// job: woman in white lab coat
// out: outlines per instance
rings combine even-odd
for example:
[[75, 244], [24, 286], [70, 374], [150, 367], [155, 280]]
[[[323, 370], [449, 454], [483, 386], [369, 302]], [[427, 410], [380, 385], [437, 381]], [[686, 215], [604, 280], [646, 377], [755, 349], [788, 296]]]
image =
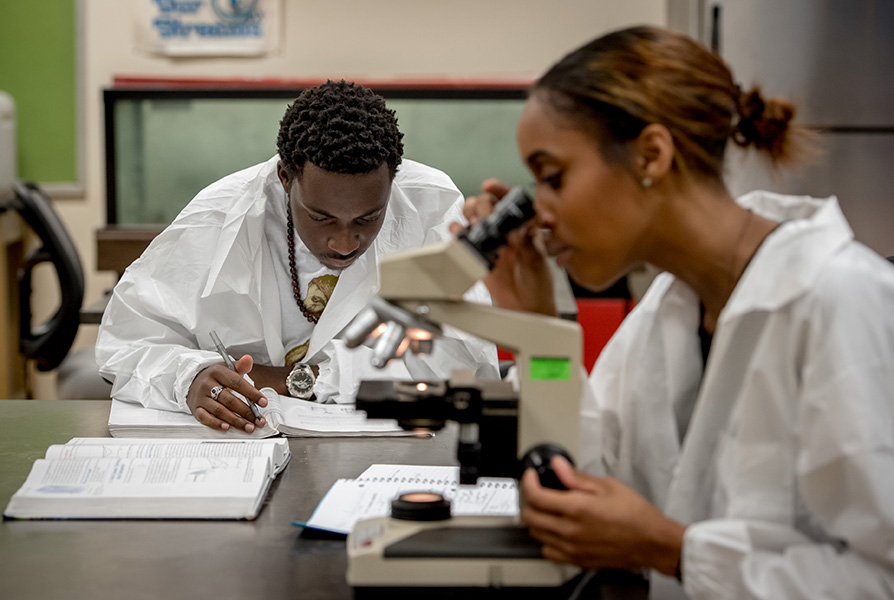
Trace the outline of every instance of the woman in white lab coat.
[[[520, 152], [535, 177], [538, 223], [551, 232], [547, 246], [577, 282], [596, 288], [608, 285], [644, 261], [664, 270], [607, 345], [592, 372], [582, 414], [585, 444], [578, 471], [558, 457], [552, 464], [568, 491], [542, 488], [532, 470], [522, 480], [527, 503], [521, 514], [549, 558], [591, 569], [644, 569], [651, 575], [651, 597], [732, 598], [877, 598], [894, 596], [894, 268], [855, 240], [834, 198], [819, 199], [754, 192], [734, 201], [722, 181], [726, 141], [763, 151], [776, 164], [796, 158], [792, 105], [739, 89], [726, 65], [707, 49], [681, 35], [645, 26], [612, 33], [579, 48], [551, 68], [533, 87], [517, 129]], [[513, 237], [488, 285], [496, 303], [554, 312], [532, 228]], [[484, 215], [483, 201], [503, 195], [504, 187], [490, 180], [483, 195], [466, 201], [467, 215]]]

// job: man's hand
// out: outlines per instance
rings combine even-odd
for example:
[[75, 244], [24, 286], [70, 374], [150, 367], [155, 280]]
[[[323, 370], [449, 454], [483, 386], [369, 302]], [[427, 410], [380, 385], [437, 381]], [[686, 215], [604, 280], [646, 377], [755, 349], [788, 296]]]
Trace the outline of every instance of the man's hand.
[[[235, 363], [236, 372], [229, 370], [224, 363], [217, 363], [201, 371], [192, 382], [187, 395], [187, 404], [195, 418], [203, 424], [212, 428], [226, 431], [232, 426], [251, 434], [257, 427], [266, 426], [266, 419], [262, 416], [256, 421], [249, 406], [233, 393], [235, 392], [262, 407], [267, 407], [267, 399], [242, 376], [252, 370], [253, 361], [250, 355], [245, 355]], [[217, 385], [222, 388], [216, 391]]]
[[521, 512], [522, 521], [528, 525], [532, 536], [543, 543], [543, 556], [549, 560], [574, 564], [587, 569], [633, 569], [642, 567], [653, 568], [668, 575], [674, 575], [679, 565], [685, 527], [666, 517], [652, 504], [618, 480], [589, 476], [576, 471], [564, 458], [556, 456], [550, 464], [568, 491], [560, 491], [542, 487], [535, 471], [528, 468], [522, 479], [526, 503]]

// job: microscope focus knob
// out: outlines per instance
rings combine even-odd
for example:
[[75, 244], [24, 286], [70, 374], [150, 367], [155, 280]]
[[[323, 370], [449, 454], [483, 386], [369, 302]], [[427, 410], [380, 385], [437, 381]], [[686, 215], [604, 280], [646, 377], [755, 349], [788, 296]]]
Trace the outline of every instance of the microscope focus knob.
[[561, 482], [550, 464], [553, 456], [559, 455], [565, 458], [573, 466], [574, 462], [570, 456], [564, 449], [557, 445], [553, 444], [541, 444], [529, 450], [525, 455], [522, 461], [523, 472], [529, 468], [533, 468], [538, 474], [541, 485], [552, 489], [563, 490], [567, 489]]

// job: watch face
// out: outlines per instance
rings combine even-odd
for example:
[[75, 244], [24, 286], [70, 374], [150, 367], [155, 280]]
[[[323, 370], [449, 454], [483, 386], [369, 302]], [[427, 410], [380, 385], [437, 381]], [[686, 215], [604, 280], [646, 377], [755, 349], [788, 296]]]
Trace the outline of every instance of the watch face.
[[298, 390], [302, 391], [306, 391], [312, 389], [314, 383], [310, 375], [304, 372], [296, 374], [292, 381], [294, 387]]
[[287, 386], [291, 395], [299, 398], [306, 399], [312, 395], [315, 381], [311, 368], [306, 365], [301, 365], [296, 367], [292, 370], [287, 378]]

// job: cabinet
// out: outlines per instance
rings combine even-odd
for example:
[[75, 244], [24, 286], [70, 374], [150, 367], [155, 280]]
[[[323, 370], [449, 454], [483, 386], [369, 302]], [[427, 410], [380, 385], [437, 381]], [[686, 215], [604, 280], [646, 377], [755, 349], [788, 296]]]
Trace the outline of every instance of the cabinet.
[[0, 398], [25, 398], [25, 362], [18, 349], [19, 338], [19, 313], [17, 273], [24, 257], [24, 227], [18, 214], [11, 210], [0, 212]]

